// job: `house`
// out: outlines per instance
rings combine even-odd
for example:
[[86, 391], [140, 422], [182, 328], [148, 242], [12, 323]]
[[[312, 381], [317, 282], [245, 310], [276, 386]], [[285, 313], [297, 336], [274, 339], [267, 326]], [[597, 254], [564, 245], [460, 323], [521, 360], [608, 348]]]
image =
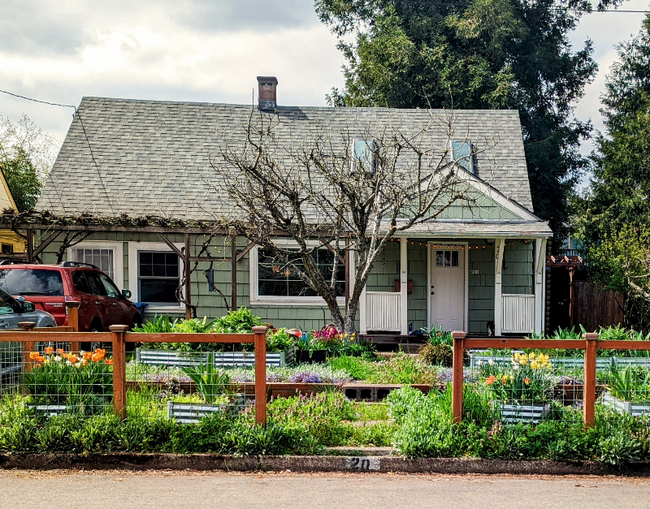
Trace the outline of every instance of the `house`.
[[[14, 254], [26, 253], [26, 240], [13, 230], [9, 229], [0, 229], [0, 259], [5, 259], [9, 258]], [[3, 173], [0, 170], [0, 210], [14, 210], [17, 214], [18, 210], [15, 202]]]
[[[275, 271], [262, 252], [242, 237], [231, 240], [226, 231], [214, 230], [214, 221], [233, 209], [209, 165], [212, 157], [219, 157], [216, 135], [234, 144], [242, 143], [252, 107], [244, 105], [136, 100], [88, 97], [82, 100], [38, 204], [38, 214], [25, 220], [24, 225], [35, 239], [31, 257], [51, 263], [62, 257], [92, 263], [107, 272], [121, 288], [130, 289], [135, 301], [147, 303], [146, 314], [165, 313], [215, 317], [226, 312], [227, 307], [248, 306], [273, 325], [319, 328], [330, 320], [323, 300], [306, 292], [288, 291], [300, 283], [289, 273]], [[380, 331], [402, 333], [438, 322], [446, 329], [462, 329], [474, 334], [486, 334], [492, 321], [495, 334], [541, 332], [544, 327], [546, 242], [552, 231], [533, 212], [518, 111], [506, 110], [425, 111], [375, 108], [282, 107], [276, 104], [277, 79], [261, 78], [259, 107], [277, 119], [282, 144], [297, 144], [320, 128], [335, 132], [350, 131], [350, 144], [364, 139], [353, 127], [367, 124], [417, 126], [436, 118], [442, 122], [454, 115], [452, 138], [432, 134], [426, 143], [446, 149], [467, 175], [480, 207], [469, 207], [456, 203], [435, 220], [421, 224], [391, 242], [378, 259], [361, 301], [359, 324], [361, 332]], [[350, 278], [351, 266], [341, 271], [342, 284]], [[181, 303], [176, 288], [183, 288]], [[329, 252], [323, 251], [324, 264]]]

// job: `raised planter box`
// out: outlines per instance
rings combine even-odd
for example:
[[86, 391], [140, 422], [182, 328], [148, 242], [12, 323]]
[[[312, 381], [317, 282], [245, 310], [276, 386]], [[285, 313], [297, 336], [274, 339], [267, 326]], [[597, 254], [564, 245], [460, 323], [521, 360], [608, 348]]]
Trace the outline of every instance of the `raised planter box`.
[[230, 408], [243, 406], [244, 402], [244, 394], [238, 394], [236, 400], [230, 404], [211, 404], [181, 403], [168, 400], [167, 415], [169, 419], [175, 419], [177, 422], [187, 424], [192, 423], [196, 423], [202, 418], [214, 413], [227, 411]]
[[27, 405], [27, 407], [36, 410], [37, 412], [41, 412], [47, 417], [51, 417], [65, 413], [68, 411], [68, 407], [65, 405]]
[[493, 411], [497, 412], [500, 416], [500, 420], [505, 423], [516, 423], [520, 422], [533, 423], [539, 423], [550, 411], [550, 403], [528, 404], [507, 403], [500, 401], [492, 401], [492, 405]]
[[[650, 357], [602, 357], [596, 359], [596, 370], [606, 370], [611, 366], [614, 361], [620, 366], [646, 366], [650, 367]], [[470, 368], [475, 368], [479, 366], [479, 360], [483, 363], [489, 363], [491, 360], [494, 364], [503, 365], [510, 365], [512, 360], [512, 356], [486, 356], [474, 353], [470, 353]], [[550, 361], [553, 367], [584, 368], [584, 360], [582, 357], [578, 358], [552, 358], [551, 356]], [[516, 352], [522, 353], [520, 350]]]
[[[192, 367], [207, 363], [208, 352], [184, 352], [161, 350], [152, 350], [140, 348], [136, 350], [136, 361], [139, 363], [155, 365], [162, 365], [170, 367]], [[213, 352], [215, 367], [234, 366], [253, 366], [255, 363], [255, 356], [254, 352]], [[293, 350], [282, 352], [267, 352], [266, 357], [266, 365], [272, 367], [282, 367], [292, 362], [294, 353]]]
[[635, 416], [650, 415], [650, 402], [638, 403], [627, 402], [616, 397], [607, 391], [603, 393], [602, 402], [604, 406], [612, 408], [621, 413], [626, 413]]
[[[554, 398], [562, 401], [564, 405], [572, 405], [584, 399], [584, 384], [562, 384], [555, 387], [554, 394]], [[605, 386], [597, 383], [596, 388], [596, 399], [603, 393]]]

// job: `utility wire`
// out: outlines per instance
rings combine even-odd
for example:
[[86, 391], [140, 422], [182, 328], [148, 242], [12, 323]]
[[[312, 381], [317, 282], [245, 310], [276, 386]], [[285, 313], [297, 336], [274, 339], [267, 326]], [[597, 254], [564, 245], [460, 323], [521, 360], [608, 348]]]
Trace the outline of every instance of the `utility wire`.
[[[0, 89], [0, 93], [1, 93], [21, 99], [37, 103], [53, 106], [67, 108], [73, 108], [74, 110], [73, 118], [77, 117], [80, 123], [84, 137], [88, 146], [91, 158], [97, 171], [98, 177], [106, 197], [109, 206], [113, 214], [115, 211], [112, 204], [110, 195], [102, 178], [101, 172], [93, 151], [83, 120], [79, 111], [76, 106], [58, 103], [55, 103], [32, 98], [4, 90]], [[55, 185], [55, 188], [61, 202], [61, 205], [65, 211], [65, 205]]]

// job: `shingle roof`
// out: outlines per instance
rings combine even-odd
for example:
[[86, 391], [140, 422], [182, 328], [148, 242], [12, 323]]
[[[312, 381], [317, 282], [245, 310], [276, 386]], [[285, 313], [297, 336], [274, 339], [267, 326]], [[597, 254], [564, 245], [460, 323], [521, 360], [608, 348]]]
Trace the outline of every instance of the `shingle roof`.
[[[155, 215], [188, 220], [211, 220], [233, 210], [224, 193], [219, 193], [219, 183], [210, 164], [211, 157], [219, 156], [218, 135], [228, 143], [242, 144], [252, 106], [203, 103], [130, 100], [91, 97], [83, 99], [36, 208], [60, 215], [90, 213], [103, 216], [117, 216], [124, 213], [132, 216]], [[532, 211], [532, 204], [518, 112], [511, 110], [461, 110], [453, 112], [454, 138], [471, 140], [480, 152], [477, 156], [478, 175], [510, 199]], [[288, 144], [299, 143], [320, 132], [354, 131], [383, 126], [411, 129], [426, 125], [432, 119], [444, 126], [453, 113], [447, 110], [416, 110], [367, 108], [280, 107], [277, 114], [281, 122], [276, 134]], [[431, 146], [444, 149], [448, 141], [442, 129], [435, 129], [429, 134]]]

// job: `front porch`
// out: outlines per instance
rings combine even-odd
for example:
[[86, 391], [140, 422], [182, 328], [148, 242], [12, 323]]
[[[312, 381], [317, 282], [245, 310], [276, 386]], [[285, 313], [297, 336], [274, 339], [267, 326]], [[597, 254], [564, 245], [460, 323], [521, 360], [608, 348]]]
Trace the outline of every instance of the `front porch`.
[[378, 258], [360, 302], [360, 330], [361, 334], [384, 333], [406, 336], [411, 332], [437, 323], [447, 330], [463, 330], [479, 336], [493, 335], [542, 333], [544, 329], [545, 307], [545, 276], [546, 238], [529, 238], [519, 237], [433, 239], [413, 237], [394, 239]]

